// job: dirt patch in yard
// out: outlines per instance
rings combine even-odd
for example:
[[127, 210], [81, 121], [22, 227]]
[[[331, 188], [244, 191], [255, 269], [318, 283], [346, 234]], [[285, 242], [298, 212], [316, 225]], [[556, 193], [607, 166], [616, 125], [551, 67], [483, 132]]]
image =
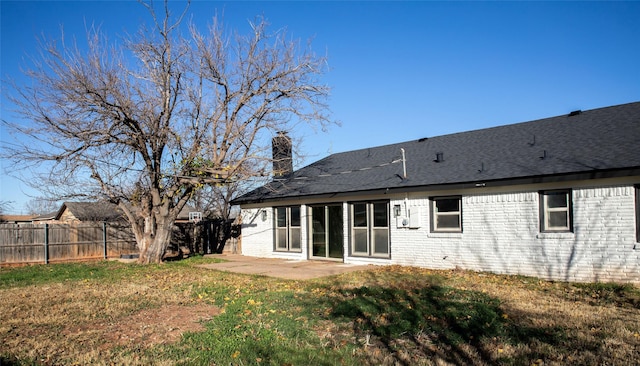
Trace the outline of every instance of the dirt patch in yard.
[[[194, 295], [193, 289], [199, 282], [208, 280], [208, 276], [198, 276], [188, 270], [176, 271], [164, 266], [156, 269], [148, 269], [141, 274], [134, 273], [125, 280], [119, 281], [92, 279], [90, 271], [99, 271], [91, 266], [82, 280], [64, 280], [31, 285], [0, 288], [0, 357], [10, 355], [16, 358], [16, 363], [51, 365], [72, 364], [118, 364], [141, 365], [154, 363], [145, 352], [157, 345], [165, 345], [180, 342], [182, 334], [202, 332], [207, 321], [221, 313], [219, 307]], [[136, 267], [122, 267], [122, 271], [142, 271]]]
[[205, 330], [203, 322], [209, 320], [220, 313], [219, 307], [203, 304], [192, 306], [170, 305], [159, 308], [147, 309], [138, 312], [130, 316], [112, 321], [100, 321], [83, 324], [79, 326], [71, 326], [65, 330], [65, 335], [75, 338], [84, 337], [91, 334], [101, 337], [103, 342], [102, 348], [107, 349], [115, 346], [142, 345], [146, 348], [159, 344], [173, 343], [179, 340], [182, 335], [187, 332], [199, 332]]

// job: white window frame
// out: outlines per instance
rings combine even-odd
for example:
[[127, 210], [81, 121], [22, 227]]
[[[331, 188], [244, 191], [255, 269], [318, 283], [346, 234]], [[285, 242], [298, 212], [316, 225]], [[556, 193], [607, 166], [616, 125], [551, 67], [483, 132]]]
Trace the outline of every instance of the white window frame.
[[[462, 196], [444, 196], [442, 197], [430, 197], [431, 207], [431, 231], [435, 233], [461, 233], [463, 229], [462, 204]], [[447, 227], [439, 227], [438, 224], [439, 220], [437, 219], [441, 216], [457, 216], [459, 224], [457, 228]], [[458, 204], [458, 211], [451, 211], [439, 212], [437, 202], [440, 201], [444, 201], [447, 200], [457, 200]]]
[[[301, 206], [285, 206], [281, 207], [273, 207], [274, 243], [274, 251], [281, 252], [302, 252], [302, 237], [301, 233], [302, 217], [302, 210]], [[285, 226], [280, 226], [278, 214], [279, 210], [285, 210]], [[298, 209], [299, 215], [298, 220], [297, 218], [298, 225], [294, 225], [292, 218], [292, 209]], [[284, 239], [285, 246], [279, 246], [281, 239]], [[295, 243], [294, 239], [297, 239], [297, 243], [298, 247], [294, 247], [293, 244]], [[284, 234], [284, 238], [280, 237]]]
[[640, 184], [634, 186], [635, 196], [635, 211], [636, 231], [636, 242], [640, 243]]
[[[390, 216], [389, 201], [369, 201], [365, 202], [354, 202], [349, 204], [350, 224], [350, 252], [351, 256], [379, 258], [390, 258]], [[354, 206], [360, 204], [364, 204], [366, 208], [366, 226], [355, 227], [355, 213]], [[386, 210], [386, 226], [375, 226], [375, 205], [385, 204]], [[355, 240], [357, 231], [366, 232], [366, 251], [356, 251], [356, 242]], [[375, 234], [382, 231], [386, 232], [386, 243], [384, 243], [386, 250], [384, 253], [375, 251], [378, 245]]]
[[[572, 201], [572, 189], [563, 189], [557, 190], [540, 191], [540, 232], [573, 232]], [[566, 206], [562, 207], [549, 207], [548, 198], [553, 195], [558, 195], [563, 193], [566, 197]], [[553, 226], [550, 222], [551, 214], [563, 213], [565, 213], [567, 225], [563, 226]]]

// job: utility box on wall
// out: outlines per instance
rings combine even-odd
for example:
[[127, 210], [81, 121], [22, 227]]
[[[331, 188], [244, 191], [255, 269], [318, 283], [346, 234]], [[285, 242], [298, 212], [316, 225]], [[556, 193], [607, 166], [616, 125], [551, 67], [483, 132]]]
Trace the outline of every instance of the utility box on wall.
[[400, 216], [396, 217], [396, 228], [411, 228], [415, 229], [421, 227], [420, 222], [420, 218], [422, 214], [422, 210], [421, 207], [413, 207], [407, 209], [407, 216]]

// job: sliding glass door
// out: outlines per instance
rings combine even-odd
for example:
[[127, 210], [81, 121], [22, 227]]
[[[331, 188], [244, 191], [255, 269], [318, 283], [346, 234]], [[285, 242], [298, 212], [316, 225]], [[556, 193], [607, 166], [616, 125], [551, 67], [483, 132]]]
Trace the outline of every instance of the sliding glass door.
[[342, 259], [344, 254], [343, 210], [341, 204], [336, 205], [320, 205], [311, 207], [311, 229], [310, 252], [312, 258], [335, 259]]

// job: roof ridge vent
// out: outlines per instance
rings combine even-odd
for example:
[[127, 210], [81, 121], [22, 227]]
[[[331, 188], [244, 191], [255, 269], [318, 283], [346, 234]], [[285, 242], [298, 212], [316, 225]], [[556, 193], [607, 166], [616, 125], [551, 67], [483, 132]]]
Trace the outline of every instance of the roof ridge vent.
[[577, 110], [570, 112], [568, 116], [569, 117], [576, 116], [582, 113], [582, 111], [580, 110]]

